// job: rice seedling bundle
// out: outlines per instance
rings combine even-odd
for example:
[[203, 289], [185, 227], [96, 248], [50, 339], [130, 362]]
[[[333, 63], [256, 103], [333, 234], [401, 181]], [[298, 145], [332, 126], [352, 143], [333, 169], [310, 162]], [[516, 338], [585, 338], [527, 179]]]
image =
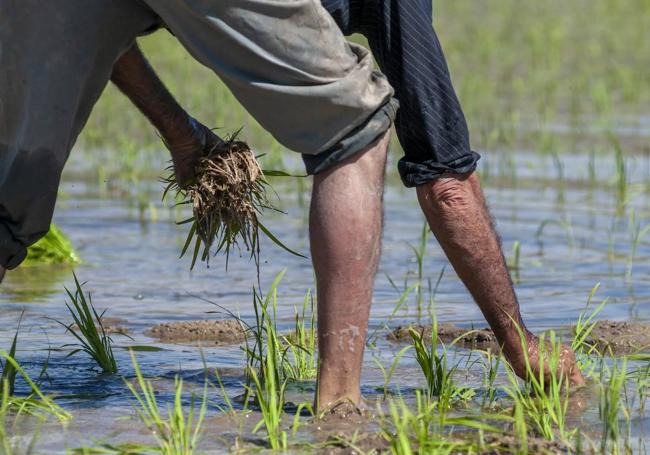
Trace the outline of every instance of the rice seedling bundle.
[[68, 238], [56, 225], [52, 224], [47, 234], [35, 244], [29, 247], [27, 257], [23, 264], [25, 266], [45, 264], [76, 264], [81, 262], [71, 242]]
[[[165, 196], [169, 190], [175, 190], [182, 202], [192, 206], [192, 217], [180, 224], [190, 223], [191, 227], [181, 254], [183, 256], [194, 241], [192, 264], [193, 268], [199, 255], [207, 264], [213, 249], [215, 254], [223, 251], [227, 258], [234, 247], [247, 249], [257, 265], [259, 256], [259, 230], [263, 232], [275, 243], [293, 254], [300, 255], [283, 245], [258, 219], [264, 209], [273, 209], [267, 194], [270, 186], [254, 154], [245, 142], [237, 140], [236, 135], [215, 145], [199, 159], [195, 168], [195, 177], [189, 184], [181, 186], [173, 173], [165, 181], [167, 185]], [[280, 172], [268, 171], [272, 175], [287, 175]]]

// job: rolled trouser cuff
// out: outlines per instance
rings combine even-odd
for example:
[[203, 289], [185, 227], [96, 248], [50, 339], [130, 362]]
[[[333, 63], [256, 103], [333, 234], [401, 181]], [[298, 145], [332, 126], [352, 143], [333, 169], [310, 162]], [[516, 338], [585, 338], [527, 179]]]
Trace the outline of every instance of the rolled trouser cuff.
[[441, 163], [435, 160], [429, 160], [421, 162], [417, 162], [409, 161], [407, 157], [402, 158], [398, 163], [398, 168], [402, 181], [406, 187], [416, 187], [435, 180], [443, 175], [448, 173], [459, 174], [464, 174], [472, 172], [476, 169], [477, 163], [481, 156], [477, 153], [470, 150], [467, 154], [447, 163]]
[[27, 248], [15, 239], [8, 228], [0, 220], [0, 266], [1, 266], [7, 269], [14, 269], [23, 262], [27, 255]]
[[314, 155], [303, 154], [302, 158], [305, 165], [306, 171], [309, 175], [317, 174], [328, 170], [365, 149], [380, 139], [387, 130], [389, 130], [396, 116], [397, 111], [399, 107], [399, 103], [396, 98], [391, 98], [362, 124], [342, 139], [333, 147], [324, 152]]

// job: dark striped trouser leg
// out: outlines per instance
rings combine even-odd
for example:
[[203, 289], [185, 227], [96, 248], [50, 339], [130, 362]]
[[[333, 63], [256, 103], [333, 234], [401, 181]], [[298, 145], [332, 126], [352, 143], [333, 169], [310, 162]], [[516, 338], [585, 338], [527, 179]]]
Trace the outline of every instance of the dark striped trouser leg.
[[400, 106], [396, 121], [396, 131], [406, 155], [399, 161], [399, 170], [405, 185], [410, 187], [420, 185], [435, 179], [444, 173], [466, 173], [475, 169], [479, 155], [471, 150], [466, 120], [452, 84], [443, 51], [432, 25], [432, 0], [322, 0], [322, 4], [333, 16], [346, 35], [357, 32], [365, 35], [380, 67], [395, 90]]

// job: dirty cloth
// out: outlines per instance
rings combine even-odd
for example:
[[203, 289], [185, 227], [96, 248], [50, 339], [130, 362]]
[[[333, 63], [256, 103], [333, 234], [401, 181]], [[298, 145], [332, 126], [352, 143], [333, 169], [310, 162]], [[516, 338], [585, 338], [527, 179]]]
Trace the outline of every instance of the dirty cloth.
[[316, 0], [0, 0], [0, 265], [11, 269], [20, 264], [26, 256], [26, 249], [48, 231], [54, 209], [61, 172], [78, 135], [110, 77], [112, 65], [140, 34], [164, 23], [194, 58], [215, 71], [249, 112], [283, 145], [313, 158], [306, 164], [310, 173], [321, 172], [372, 144], [390, 127], [397, 108], [392, 89], [384, 76], [375, 71], [370, 53], [361, 46], [348, 44], [332, 18]]
[[452, 83], [444, 54], [433, 27], [432, 0], [322, 0], [322, 4], [332, 16], [345, 34], [360, 33], [366, 37], [380, 68], [394, 88], [400, 107], [395, 123], [396, 131], [405, 154], [397, 165], [404, 184], [409, 187], [419, 186], [440, 177], [444, 173], [465, 173], [473, 171], [480, 156], [471, 150], [467, 124]]

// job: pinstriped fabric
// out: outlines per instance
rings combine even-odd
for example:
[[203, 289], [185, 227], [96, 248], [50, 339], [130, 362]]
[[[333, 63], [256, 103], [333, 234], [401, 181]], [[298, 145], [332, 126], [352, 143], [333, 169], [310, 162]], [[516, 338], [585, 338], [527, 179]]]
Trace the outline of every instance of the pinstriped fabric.
[[398, 136], [405, 153], [398, 166], [404, 184], [409, 187], [421, 185], [438, 177], [445, 172], [465, 173], [474, 170], [480, 156], [471, 150], [466, 121], [451, 81], [446, 61], [439, 41], [432, 25], [432, 0], [322, 0], [322, 4], [330, 13], [345, 34], [360, 33], [365, 35], [380, 67], [394, 88], [401, 106], [395, 123]]

